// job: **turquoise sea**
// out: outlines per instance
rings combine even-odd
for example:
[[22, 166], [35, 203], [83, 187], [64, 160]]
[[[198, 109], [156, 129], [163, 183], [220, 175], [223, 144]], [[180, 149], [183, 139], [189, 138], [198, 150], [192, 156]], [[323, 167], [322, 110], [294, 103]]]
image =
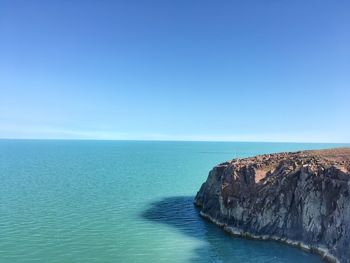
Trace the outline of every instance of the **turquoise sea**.
[[279, 243], [267, 241], [257, 241], [230, 237], [216, 227], [200, 218], [192, 203], [193, 197], [206, 178], [209, 170], [217, 163], [237, 157], [245, 157], [264, 153], [310, 149], [328, 148], [341, 145], [321, 144], [190, 142], [114, 141], [57, 141], [35, 140], [0, 140], [0, 263], [33, 262], [85, 262], [232, 262], [236, 263], [249, 262], [267, 262], [271, 263], [284, 262], [321, 262], [319, 257]]

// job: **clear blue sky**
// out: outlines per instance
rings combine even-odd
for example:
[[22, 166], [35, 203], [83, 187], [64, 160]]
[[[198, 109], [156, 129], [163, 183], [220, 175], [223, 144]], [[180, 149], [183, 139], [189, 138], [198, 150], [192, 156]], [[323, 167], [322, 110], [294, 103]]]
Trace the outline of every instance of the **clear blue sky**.
[[112, 1], [31, 1], [1, 0], [0, 5], [0, 138], [40, 138], [206, 140], [350, 142], [350, 1], [325, 0], [320, 0], [192, 1], [188, 0]]

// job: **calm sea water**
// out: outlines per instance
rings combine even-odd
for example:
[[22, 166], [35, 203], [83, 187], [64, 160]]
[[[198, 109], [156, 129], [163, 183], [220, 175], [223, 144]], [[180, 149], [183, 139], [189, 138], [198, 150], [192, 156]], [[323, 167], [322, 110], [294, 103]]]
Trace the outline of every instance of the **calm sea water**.
[[318, 257], [288, 246], [273, 242], [255, 241], [229, 237], [216, 227], [201, 219], [192, 204], [193, 197], [206, 178], [210, 168], [219, 162], [237, 157], [244, 157], [264, 153], [305, 149], [327, 148], [340, 145], [320, 144], [227, 143], [201, 142], [140, 142], [106, 141], [32, 141], [0, 140], [0, 263], [27, 262], [222, 262], [272, 262], [321, 262]]

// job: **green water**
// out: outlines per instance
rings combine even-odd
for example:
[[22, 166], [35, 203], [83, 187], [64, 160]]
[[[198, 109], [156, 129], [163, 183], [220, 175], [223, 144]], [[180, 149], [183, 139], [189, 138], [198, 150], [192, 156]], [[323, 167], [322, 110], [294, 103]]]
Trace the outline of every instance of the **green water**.
[[319, 258], [291, 247], [273, 242], [255, 241], [229, 237], [216, 227], [201, 219], [192, 204], [193, 197], [206, 178], [210, 168], [219, 162], [236, 157], [242, 157], [269, 152], [324, 148], [335, 146], [327, 144], [220, 143], [206, 142], [140, 142], [106, 141], [54, 141], [0, 140], [0, 263], [31, 262], [232, 262], [320, 262]]

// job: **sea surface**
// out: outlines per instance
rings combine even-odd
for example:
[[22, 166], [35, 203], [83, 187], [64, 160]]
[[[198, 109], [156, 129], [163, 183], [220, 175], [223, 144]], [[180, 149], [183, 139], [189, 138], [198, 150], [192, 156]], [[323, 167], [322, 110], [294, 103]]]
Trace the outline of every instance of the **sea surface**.
[[285, 151], [338, 147], [342, 145], [320, 144], [251, 143], [211, 142], [163, 142], [141, 141], [61, 141], [39, 140], [0, 140], [0, 263], [33, 262], [81, 262], [85, 263], [98, 262], [197, 262], [268, 263], [287, 262], [309, 263], [321, 262], [319, 257], [279, 243], [270, 241], [257, 241], [230, 237], [221, 230], [198, 216], [198, 212], [192, 205], [193, 198], [206, 178], [209, 170], [216, 164], [232, 158], [252, 156], [258, 154]]

